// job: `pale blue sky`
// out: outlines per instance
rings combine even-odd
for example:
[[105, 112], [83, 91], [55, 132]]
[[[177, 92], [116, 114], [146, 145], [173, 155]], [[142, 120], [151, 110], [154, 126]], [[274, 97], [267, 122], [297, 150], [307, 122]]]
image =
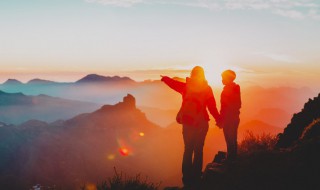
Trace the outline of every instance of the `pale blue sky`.
[[[72, 80], [78, 77], [77, 73], [124, 74], [131, 74], [133, 78], [136, 70], [188, 69], [195, 65], [201, 65], [209, 70], [207, 74], [216, 75], [212, 80], [218, 79], [218, 73], [225, 68], [233, 68], [246, 76], [242, 80], [248, 83], [250, 77], [264, 77], [270, 82], [286, 77], [291, 80], [296, 80], [294, 85], [309, 85], [306, 81], [314, 80], [320, 70], [320, 1], [313, 0], [169, 0], [29, 0], [1, 0], [0, 5], [0, 64], [2, 68], [0, 72], [2, 81], [9, 77], [24, 80], [38, 75], [49, 79], [60, 74], [63, 75], [62, 80]], [[299, 80], [295, 77], [297, 73], [304, 78]], [[154, 77], [150, 75], [140, 76], [139, 80], [147, 76]], [[66, 75], [73, 76], [68, 79]]]

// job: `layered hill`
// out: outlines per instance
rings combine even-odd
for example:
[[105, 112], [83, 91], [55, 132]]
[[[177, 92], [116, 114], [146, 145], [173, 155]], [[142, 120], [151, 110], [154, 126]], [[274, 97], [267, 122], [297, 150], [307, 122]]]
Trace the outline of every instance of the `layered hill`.
[[52, 122], [59, 119], [66, 119], [74, 116], [81, 113], [93, 111], [99, 107], [99, 105], [94, 103], [84, 102], [65, 99], [48, 96], [46, 95], [28, 96], [22, 93], [7, 93], [3, 91], [0, 91], [0, 121], [6, 123], [19, 124], [25, 122], [29, 120], [34, 119], [42, 120], [48, 122]]
[[[146, 114], [148, 118], [152, 118], [152, 120], [163, 127], [175, 121], [175, 115], [181, 104], [181, 95], [172, 90], [160, 81], [147, 81], [139, 82], [127, 77], [113, 76], [105, 76], [94, 74], [89, 74], [74, 82], [63, 83], [59, 82], [48, 81], [40, 79], [34, 79], [25, 84], [13, 79], [9, 80], [0, 86], [0, 90], [12, 93], [17, 93], [21, 92], [27, 95], [32, 95], [45, 94], [51, 96], [67, 99], [94, 102], [98, 104], [114, 104], [120, 101], [122, 97], [129, 93], [134, 95], [137, 99], [137, 104]], [[292, 88], [288, 87], [268, 88], [264, 88], [257, 86], [253, 87], [242, 87], [242, 95], [241, 122], [246, 123], [252, 120], [259, 120], [265, 123], [276, 127], [283, 128], [288, 124], [293, 113], [297, 112], [304, 103], [306, 99], [314, 94], [309, 88]], [[219, 106], [221, 89], [214, 88], [213, 88], [218, 108]], [[183, 79], [175, 78], [177, 80], [183, 81]]]
[[0, 85], [0, 90], [11, 93], [23, 93], [27, 95], [32, 95], [45, 94], [51, 96], [67, 99], [77, 100], [90, 102], [94, 102], [100, 104], [114, 104], [120, 101], [122, 97], [129, 93], [138, 98], [139, 102], [136, 103], [140, 106], [145, 106], [165, 109], [177, 107], [180, 103], [172, 101], [180, 97], [159, 81], [149, 81], [137, 82], [128, 77], [112, 76], [105, 76], [94, 74], [89, 74], [74, 82], [56, 82], [39, 79], [33, 79], [26, 83], [22, 83], [14, 79], [11, 79]]
[[75, 82], [76, 83], [80, 84], [81, 83], [87, 84], [90, 83], [119, 83], [117, 82], [126, 83], [134, 83], [136, 82], [128, 77], [112, 76], [114, 77], [107, 76], [103, 76], [95, 74], [90, 74], [82, 78]]
[[[159, 127], [148, 120], [143, 112], [136, 108], [135, 98], [128, 94], [122, 101], [114, 105], [106, 105], [93, 112], [85, 114], [81, 114], [68, 120], [56, 122], [49, 124], [35, 120], [29, 121], [18, 126], [10, 126], [3, 124], [0, 128], [0, 154], [2, 155], [0, 159], [0, 187], [7, 189], [27, 189], [36, 184], [40, 184], [47, 187], [55, 186], [67, 189], [77, 189], [85, 183], [96, 183], [103, 180], [108, 176], [113, 175], [113, 168], [115, 167], [119, 170], [124, 170], [129, 174], [144, 173], [154, 180], [158, 180], [172, 177], [176, 173], [169, 170], [177, 163], [169, 156], [172, 146], [172, 141], [168, 140], [168, 134]], [[180, 171], [174, 168], [178, 174]], [[174, 143], [177, 139], [172, 139]]]

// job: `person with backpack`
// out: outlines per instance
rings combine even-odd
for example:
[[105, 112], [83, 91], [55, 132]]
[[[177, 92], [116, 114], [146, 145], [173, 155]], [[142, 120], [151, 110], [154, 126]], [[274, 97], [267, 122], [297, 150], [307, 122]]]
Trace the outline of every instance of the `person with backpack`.
[[205, 139], [209, 125], [208, 123], [209, 119], [207, 108], [218, 123], [220, 116], [216, 107], [215, 99], [211, 88], [208, 84], [205, 77], [203, 67], [197, 66], [192, 69], [190, 76], [186, 78], [186, 82], [177, 81], [167, 76], [162, 76], [161, 80], [171, 88], [182, 95], [182, 104], [176, 118], [177, 122], [183, 126], [182, 130], [184, 143], [184, 150], [182, 166], [182, 175], [183, 173], [182, 181], [184, 185], [184, 189], [189, 189], [196, 188], [200, 185], [202, 173], [203, 155], [203, 148]]
[[234, 82], [236, 75], [235, 71], [230, 70], [226, 70], [221, 74], [222, 78], [222, 83], [225, 85], [221, 94], [221, 108], [220, 110], [221, 120], [217, 123], [218, 127], [222, 128], [224, 133], [225, 139], [227, 146], [227, 160], [232, 162], [236, 159], [237, 155], [237, 132], [240, 120], [240, 116], [241, 100], [240, 86]]

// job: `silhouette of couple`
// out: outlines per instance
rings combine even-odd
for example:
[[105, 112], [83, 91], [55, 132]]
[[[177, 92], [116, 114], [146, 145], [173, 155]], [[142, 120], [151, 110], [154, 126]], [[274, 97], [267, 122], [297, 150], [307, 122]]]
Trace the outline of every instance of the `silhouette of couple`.
[[207, 109], [214, 118], [218, 127], [223, 129], [224, 134], [227, 146], [227, 160], [235, 160], [237, 153], [237, 131], [240, 120], [239, 117], [241, 104], [240, 91], [240, 87], [234, 81], [236, 77], [235, 71], [227, 70], [222, 73], [222, 83], [224, 84], [224, 88], [221, 94], [221, 108], [219, 113], [216, 106], [216, 102], [211, 88], [208, 84], [206, 80], [203, 68], [199, 66], [197, 66], [192, 69], [190, 76], [186, 78], [186, 82], [177, 81], [167, 76], [162, 76], [161, 80], [171, 88], [182, 95], [182, 104], [176, 118], [177, 122], [183, 125], [184, 154], [183, 155], [182, 169], [184, 189], [190, 189], [199, 187], [202, 175], [203, 153], [203, 148], [205, 139], [209, 125], [209, 116]]

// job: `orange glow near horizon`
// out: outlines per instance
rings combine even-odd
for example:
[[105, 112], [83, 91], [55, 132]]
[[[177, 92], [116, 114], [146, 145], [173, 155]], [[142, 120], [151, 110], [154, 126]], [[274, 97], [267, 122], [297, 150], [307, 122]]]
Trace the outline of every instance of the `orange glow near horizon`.
[[[291, 87], [309, 87], [317, 90], [319, 87], [318, 83], [314, 84], [318, 79], [318, 75], [305, 73], [295, 73], [280, 71], [274, 72], [258, 66], [251, 67], [253, 68], [248, 70], [249, 66], [244, 68], [240, 67], [230, 66], [226, 64], [220, 64], [211, 62], [200, 64], [193, 64], [195, 65], [199, 65], [203, 67], [205, 71], [205, 75], [208, 82], [213, 88], [222, 88], [223, 86], [221, 82], [221, 74], [224, 70], [229, 69], [233, 70], [237, 73], [237, 77], [235, 81], [243, 87], [255, 86], [272, 87], [286, 86]], [[25, 83], [33, 79], [40, 79], [58, 82], [74, 82], [84, 77], [89, 74], [96, 74], [104, 76], [112, 76], [129, 77], [137, 82], [141, 82], [147, 80], [160, 80], [160, 75], [165, 75], [171, 77], [177, 77], [184, 78], [189, 76], [192, 66], [189, 66], [182, 69], [181, 68], [161, 69], [145, 70], [111, 71], [104, 68], [100, 70], [74, 71], [44, 70], [43, 71], [37, 70], [32, 71], [30, 70], [5, 70], [0, 71], [0, 83], [3, 83], [9, 79], [15, 79]], [[296, 75], [299, 74], [300, 78]]]

